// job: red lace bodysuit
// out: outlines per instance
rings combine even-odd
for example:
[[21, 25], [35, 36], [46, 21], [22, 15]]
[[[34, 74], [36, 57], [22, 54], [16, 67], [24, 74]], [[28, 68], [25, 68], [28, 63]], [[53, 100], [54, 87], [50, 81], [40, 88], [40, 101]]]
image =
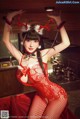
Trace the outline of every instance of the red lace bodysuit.
[[[64, 89], [60, 86], [52, 82], [48, 79], [48, 72], [47, 72], [48, 70], [47, 63], [44, 63], [43, 61], [43, 65], [46, 73], [46, 77], [44, 74], [40, 66], [38, 60], [37, 62], [33, 64], [34, 65], [28, 67], [24, 66], [20, 63], [20, 65], [23, 69], [22, 70], [18, 70], [17, 75], [17, 77], [21, 83], [27, 86], [32, 86], [37, 90], [41, 97], [45, 98], [43, 99], [48, 99], [48, 101], [52, 101], [51, 100], [59, 98], [61, 96], [65, 97], [66, 99], [67, 95]], [[30, 82], [31, 83], [23, 83], [20, 79], [22, 75], [28, 75]]]

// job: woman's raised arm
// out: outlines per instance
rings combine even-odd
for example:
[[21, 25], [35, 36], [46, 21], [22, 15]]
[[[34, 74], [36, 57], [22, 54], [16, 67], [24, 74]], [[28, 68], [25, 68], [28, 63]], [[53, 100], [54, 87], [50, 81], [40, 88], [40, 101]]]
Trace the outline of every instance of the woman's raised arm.
[[46, 51], [50, 50], [49, 51], [47, 54], [48, 58], [49, 58], [60, 52], [65, 49], [70, 45], [70, 41], [67, 33], [64, 26], [64, 22], [62, 22], [60, 16], [56, 16], [48, 15], [48, 17], [54, 19], [58, 27], [57, 27], [60, 33], [61, 37], [61, 43], [60, 43], [52, 48], [51, 49], [47, 49]]
[[19, 62], [22, 56], [22, 54], [19, 50], [14, 47], [14, 46], [10, 41], [10, 37], [11, 25], [12, 19], [17, 15], [22, 13], [22, 10], [18, 11], [16, 11], [8, 14], [5, 18], [5, 22], [3, 34], [3, 38], [2, 39], [5, 44], [7, 48], [14, 57], [15, 57]]

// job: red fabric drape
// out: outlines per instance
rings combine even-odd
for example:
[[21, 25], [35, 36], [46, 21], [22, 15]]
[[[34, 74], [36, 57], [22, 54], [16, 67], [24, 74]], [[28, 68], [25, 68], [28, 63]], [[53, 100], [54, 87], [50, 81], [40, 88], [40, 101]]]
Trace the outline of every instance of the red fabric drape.
[[[14, 96], [10, 96], [5, 98], [0, 98], [0, 110], [9, 110], [10, 119], [27, 119], [27, 117], [31, 103], [34, 96], [36, 92], [31, 92], [33, 93], [23, 94], [18, 95]], [[61, 115], [61, 119], [77, 119], [70, 110], [66, 107]]]
[[28, 112], [30, 107], [31, 102], [35, 94], [35, 92], [31, 93], [25, 94], [15, 95], [17, 96], [11, 96], [4, 98], [0, 98], [0, 110], [8, 110], [9, 111], [10, 119], [26, 119], [27, 117]]

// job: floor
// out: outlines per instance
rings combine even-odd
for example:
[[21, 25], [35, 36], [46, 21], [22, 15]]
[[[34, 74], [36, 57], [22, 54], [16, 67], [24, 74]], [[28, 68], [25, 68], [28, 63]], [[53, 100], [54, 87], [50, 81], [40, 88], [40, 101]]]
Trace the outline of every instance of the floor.
[[69, 91], [68, 94], [69, 98], [68, 96], [69, 100], [69, 107], [74, 114], [77, 115], [78, 119], [80, 119], [80, 90], [76, 90], [72, 91]]

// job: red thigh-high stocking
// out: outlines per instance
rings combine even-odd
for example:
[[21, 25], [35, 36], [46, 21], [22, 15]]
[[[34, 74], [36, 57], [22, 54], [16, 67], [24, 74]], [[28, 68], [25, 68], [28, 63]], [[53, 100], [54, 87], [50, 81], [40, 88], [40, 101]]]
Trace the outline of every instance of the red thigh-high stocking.
[[41, 118], [44, 111], [47, 105], [47, 104], [40, 96], [36, 95], [33, 100], [30, 110], [28, 117], [28, 119], [40, 119]]
[[64, 98], [63, 96], [59, 98], [59, 99], [51, 101], [52, 102], [49, 102], [45, 110], [41, 119], [46, 119], [43, 117], [46, 117], [48, 119], [61, 119], [60, 116], [64, 109], [67, 103], [67, 98]]

